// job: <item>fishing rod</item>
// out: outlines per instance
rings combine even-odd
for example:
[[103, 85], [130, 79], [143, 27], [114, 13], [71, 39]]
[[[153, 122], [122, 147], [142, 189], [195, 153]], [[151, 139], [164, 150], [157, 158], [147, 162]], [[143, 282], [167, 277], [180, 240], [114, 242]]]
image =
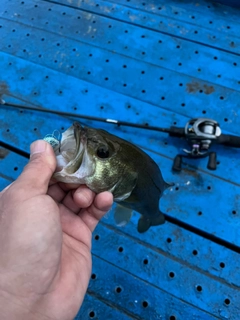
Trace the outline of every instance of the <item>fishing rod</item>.
[[[33, 107], [35, 106], [25, 106], [17, 104], [9, 103], [5, 102], [4, 100], [0, 99], [0, 105], [28, 110], [33, 111], [37, 111], [45, 113], [49, 113], [67, 117], [79, 118], [81, 119], [92, 120], [106, 123], [115, 124], [119, 126], [126, 126], [133, 127], [150, 130], [162, 132], [171, 134], [172, 130], [173, 129], [165, 128], [161, 128], [152, 126], [137, 124], [129, 122], [116, 120], [114, 119], [110, 119], [92, 116], [90, 116], [79, 114], [69, 112], [53, 110], [52, 109]], [[179, 130], [179, 134], [183, 134], [183, 132]]]
[[62, 116], [90, 120], [112, 124], [150, 130], [167, 133], [172, 137], [182, 138], [186, 139], [191, 147], [190, 150], [184, 149], [183, 148], [184, 154], [179, 154], [175, 157], [172, 168], [175, 171], [181, 171], [182, 158], [191, 158], [196, 159], [198, 158], [209, 157], [207, 168], [210, 170], [217, 170], [216, 152], [209, 152], [210, 146], [215, 143], [224, 145], [230, 147], [240, 148], [240, 137], [232, 135], [222, 134], [220, 127], [217, 121], [209, 118], [195, 118], [188, 121], [185, 127], [180, 127], [172, 126], [169, 128], [165, 128], [153, 126], [137, 124], [129, 122], [112, 119], [107, 119], [99, 117], [77, 114], [69, 112], [52, 110], [53, 109], [39, 108], [31, 106], [25, 106], [17, 104], [5, 102], [4, 100], [0, 98], [0, 105], [10, 107], [27, 110], [54, 114]]

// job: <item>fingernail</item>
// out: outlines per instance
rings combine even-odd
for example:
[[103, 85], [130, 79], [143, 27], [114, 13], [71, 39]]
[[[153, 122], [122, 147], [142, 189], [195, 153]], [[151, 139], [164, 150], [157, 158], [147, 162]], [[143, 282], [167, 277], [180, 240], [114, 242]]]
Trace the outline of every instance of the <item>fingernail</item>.
[[30, 155], [34, 155], [33, 154], [45, 152], [47, 146], [47, 142], [46, 142], [42, 140], [38, 140], [34, 142], [33, 142], [30, 147]]

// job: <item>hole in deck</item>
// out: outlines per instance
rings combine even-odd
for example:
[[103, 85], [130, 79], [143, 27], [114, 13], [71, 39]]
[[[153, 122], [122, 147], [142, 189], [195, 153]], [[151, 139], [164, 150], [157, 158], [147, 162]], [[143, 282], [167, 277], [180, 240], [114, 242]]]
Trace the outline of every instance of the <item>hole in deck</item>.
[[90, 318], [94, 318], [95, 316], [95, 312], [93, 311], [92, 310], [89, 314], [89, 315]]
[[148, 307], [148, 302], [147, 301], [143, 301], [142, 304], [143, 307], [146, 308]]
[[122, 292], [122, 288], [120, 287], [116, 287], [115, 290], [117, 293], [121, 293]]
[[202, 286], [201, 285], [197, 285], [196, 288], [196, 289], [198, 292], [202, 292]]

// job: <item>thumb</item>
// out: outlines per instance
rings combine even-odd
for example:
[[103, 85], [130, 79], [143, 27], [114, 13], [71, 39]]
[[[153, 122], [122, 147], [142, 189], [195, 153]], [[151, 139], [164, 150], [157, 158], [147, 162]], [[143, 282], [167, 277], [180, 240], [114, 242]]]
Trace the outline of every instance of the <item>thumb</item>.
[[22, 195], [22, 200], [30, 197], [47, 193], [49, 182], [56, 168], [56, 158], [53, 150], [50, 144], [43, 140], [37, 140], [31, 144], [30, 149], [30, 159], [29, 163], [25, 166], [24, 170], [17, 180], [16, 183], [18, 187], [18, 190], [22, 190], [27, 196]]

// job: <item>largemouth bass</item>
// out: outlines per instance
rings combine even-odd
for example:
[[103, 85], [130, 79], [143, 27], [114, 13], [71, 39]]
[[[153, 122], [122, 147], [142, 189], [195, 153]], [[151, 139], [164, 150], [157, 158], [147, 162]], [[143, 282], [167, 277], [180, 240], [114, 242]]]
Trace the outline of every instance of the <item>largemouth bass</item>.
[[53, 177], [58, 181], [69, 183], [84, 184], [97, 194], [103, 191], [109, 191], [113, 193], [114, 201], [129, 209], [134, 210], [141, 214], [138, 224], [138, 231], [141, 233], [146, 231], [152, 226], [162, 225], [165, 221], [163, 213], [159, 209], [159, 200], [166, 188], [171, 186], [164, 181], [160, 170], [157, 164], [144, 152], [139, 148], [129, 142], [100, 129], [95, 129], [81, 126], [81, 124], [76, 122], [67, 130], [62, 135], [61, 141], [53, 146], [57, 161], [57, 169]]

